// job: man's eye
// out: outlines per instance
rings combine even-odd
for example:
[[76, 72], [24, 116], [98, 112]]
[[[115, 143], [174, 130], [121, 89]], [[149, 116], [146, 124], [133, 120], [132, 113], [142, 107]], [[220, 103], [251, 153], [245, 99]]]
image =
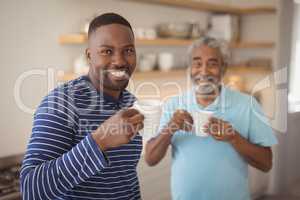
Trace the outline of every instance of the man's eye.
[[103, 49], [105, 50], [101, 50], [101, 54], [106, 55], [111, 55], [112, 54], [112, 50], [110, 49]]
[[198, 61], [194, 62], [193, 61], [193, 66], [197, 67], [201, 67], [202, 65], [202, 63]]
[[216, 62], [215, 62], [208, 63], [208, 66], [213, 67], [217, 67], [218, 65], [218, 63]]
[[129, 48], [125, 50], [126, 55], [127, 54], [131, 54], [130, 55], [134, 53], [135, 53], [135, 52], [134, 48]]

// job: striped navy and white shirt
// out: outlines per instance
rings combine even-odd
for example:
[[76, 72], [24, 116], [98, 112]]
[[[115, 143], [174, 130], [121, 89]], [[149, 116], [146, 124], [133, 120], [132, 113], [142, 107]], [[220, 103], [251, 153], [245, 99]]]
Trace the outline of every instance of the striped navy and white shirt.
[[138, 134], [130, 143], [102, 152], [92, 138], [91, 133], [104, 121], [121, 109], [132, 106], [136, 98], [126, 90], [123, 91], [118, 101], [109, 96], [97, 91], [93, 86], [87, 76], [82, 76], [55, 89], [47, 96], [43, 100], [35, 113], [32, 134], [23, 163], [21, 173], [21, 190], [24, 200], [35, 199], [91, 199], [108, 200], [133, 199], [131, 200], [141, 199], [136, 167], [139, 160], [142, 148], [142, 137]]

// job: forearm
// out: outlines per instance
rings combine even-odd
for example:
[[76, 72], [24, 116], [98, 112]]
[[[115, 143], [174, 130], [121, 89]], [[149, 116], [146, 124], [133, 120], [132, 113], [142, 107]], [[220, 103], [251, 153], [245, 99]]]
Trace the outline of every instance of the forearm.
[[270, 148], [271, 147], [264, 147], [250, 143], [249, 141], [244, 138], [238, 133], [237, 132], [235, 136], [230, 142], [230, 143], [241, 156], [252, 166], [261, 170], [265, 172], [268, 172], [272, 167], [272, 152]]
[[[51, 156], [47, 156], [43, 149], [39, 150], [39, 153], [28, 153], [25, 158], [21, 172], [21, 179], [23, 199], [57, 199], [76, 186], [94, 175], [103, 169], [107, 163], [101, 155], [96, 145], [89, 136], [83, 140], [69, 151], [63, 154], [59, 157], [51, 160], [46, 160]], [[33, 152], [33, 149], [29, 148], [29, 152]]]
[[162, 160], [165, 155], [171, 142], [172, 135], [169, 131], [165, 129], [166, 130], [162, 130], [160, 134], [155, 138], [154, 138], [147, 142], [146, 149], [145, 160], [149, 166], [153, 166], [157, 164]]

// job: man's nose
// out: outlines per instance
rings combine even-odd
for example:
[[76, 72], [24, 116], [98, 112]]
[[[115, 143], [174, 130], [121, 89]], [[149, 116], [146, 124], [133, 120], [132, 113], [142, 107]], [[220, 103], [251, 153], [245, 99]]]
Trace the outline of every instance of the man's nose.
[[208, 72], [208, 68], [206, 64], [203, 64], [201, 68], [201, 70], [200, 70], [202, 75], [206, 75], [210, 72]]
[[112, 64], [118, 66], [122, 66], [126, 64], [126, 59], [122, 53], [121, 52], [117, 52], [113, 55], [112, 60]]

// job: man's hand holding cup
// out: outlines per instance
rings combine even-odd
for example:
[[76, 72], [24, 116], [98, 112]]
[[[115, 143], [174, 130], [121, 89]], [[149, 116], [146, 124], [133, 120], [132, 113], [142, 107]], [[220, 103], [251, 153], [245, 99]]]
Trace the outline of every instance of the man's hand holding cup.
[[122, 110], [118, 112], [112, 116], [100, 125], [95, 132], [93, 132], [92, 136], [101, 149], [104, 151], [111, 148], [116, 147], [129, 143], [135, 136], [143, 127], [144, 116], [137, 110], [132, 108], [130, 109]]

